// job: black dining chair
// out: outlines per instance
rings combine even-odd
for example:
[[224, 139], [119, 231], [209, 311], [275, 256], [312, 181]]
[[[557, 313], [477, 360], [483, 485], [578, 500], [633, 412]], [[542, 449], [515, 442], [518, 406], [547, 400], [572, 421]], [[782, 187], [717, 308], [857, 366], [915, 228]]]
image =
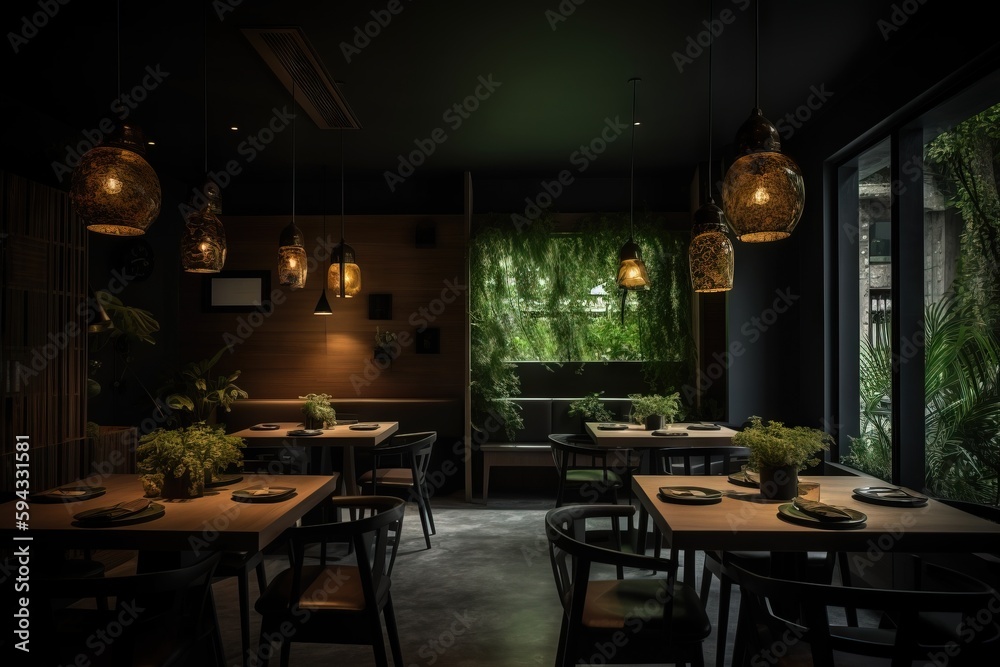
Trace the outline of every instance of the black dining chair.
[[574, 500], [582, 502], [593, 502], [610, 501], [616, 504], [619, 502], [618, 493], [624, 486], [623, 478], [609, 463], [609, 454], [613, 451], [596, 446], [588, 435], [560, 433], [548, 436], [554, 463], [558, 477], [558, 483], [555, 507], [561, 507], [566, 503], [569, 494], [575, 494]]
[[[1000, 649], [1000, 615], [991, 614], [985, 619], [982, 610], [990, 610], [999, 597], [996, 590], [982, 582], [954, 570], [914, 559], [915, 585], [908, 589], [891, 589], [821, 584], [770, 577], [744, 568], [732, 561], [724, 561], [725, 575], [741, 587], [740, 617], [732, 664], [804, 665], [827, 667], [859, 665], [859, 656], [889, 660], [892, 667], [923, 665], [993, 665]], [[850, 625], [838, 622], [843, 609], [872, 610], [870, 623]]]
[[185, 567], [132, 575], [72, 578], [64, 577], [48, 578], [43, 575], [32, 579], [32, 626], [37, 633], [32, 644], [37, 652], [33, 654], [39, 665], [88, 664], [97, 667], [109, 666], [168, 667], [215, 664], [223, 651], [211, 593], [212, 576], [221, 556], [217, 552]]
[[[385, 496], [334, 496], [329, 501], [336, 509], [347, 510], [356, 517], [368, 512], [373, 513], [356, 519], [324, 524], [292, 527], [287, 534], [291, 548], [290, 566], [275, 576], [254, 606], [261, 616], [261, 627], [259, 656], [266, 667], [273, 641], [281, 642], [281, 667], [288, 667], [292, 642], [326, 643], [371, 645], [377, 666], [388, 666], [383, 630], [383, 620], [394, 665], [404, 667], [391, 594], [391, 578], [406, 502], [401, 498]], [[318, 545], [340, 545], [351, 544], [350, 558], [327, 559], [327, 549], [314, 549]]]
[[[581, 664], [648, 664], [703, 665], [703, 643], [711, 631], [711, 624], [693, 587], [676, 582], [676, 563], [669, 560], [613, 550], [589, 543], [585, 538], [588, 521], [601, 520], [616, 523], [636, 512], [632, 505], [586, 504], [555, 508], [546, 513], [545, 526], [557, 594], [562, 605], [561, 627], [555, 665], [562, 667]], [[609, 578], [611, 566], [620, 574]], [[628, 577], [620, 573], [625, 568], [629, 568]], [[649, 576], [651, 570], [661, 576]]]

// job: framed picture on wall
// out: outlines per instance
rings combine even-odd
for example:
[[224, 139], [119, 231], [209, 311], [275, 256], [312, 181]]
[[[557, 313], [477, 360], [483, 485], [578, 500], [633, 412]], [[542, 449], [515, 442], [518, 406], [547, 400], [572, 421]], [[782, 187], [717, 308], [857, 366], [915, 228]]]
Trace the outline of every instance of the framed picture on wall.
[[392, 320], [392, 294], [369, 294], [369, 320]]
[[260, 308], [270, 297], [270, 270], [233, 270], [203, 277], [202, 306], [203, 312], [250, 312]]

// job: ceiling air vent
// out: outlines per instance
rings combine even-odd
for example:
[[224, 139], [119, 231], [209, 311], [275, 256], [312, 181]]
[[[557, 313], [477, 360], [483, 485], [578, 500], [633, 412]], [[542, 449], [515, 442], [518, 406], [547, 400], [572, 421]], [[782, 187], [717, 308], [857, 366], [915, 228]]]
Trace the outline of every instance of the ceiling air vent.
[[295, 85], [295, 100], [321, 129], [361, 129], [360, 123], [336, 84], [327, 71], [318, 54], [299, 27], [281, 28], [244, 28], [243, 32], [287, 90], [291, 91], [293, 78]]

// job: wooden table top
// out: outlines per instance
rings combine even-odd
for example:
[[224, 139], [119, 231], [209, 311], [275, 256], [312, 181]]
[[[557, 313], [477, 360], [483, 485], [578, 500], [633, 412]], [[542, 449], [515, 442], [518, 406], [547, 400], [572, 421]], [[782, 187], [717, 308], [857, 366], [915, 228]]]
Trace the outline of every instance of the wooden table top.
[[[819, 528], [789, 523], [777, 515], [779, 502], [760, 500], [755, 489], [734, 485], [724, 476], [637, 475], [633, 479], [633, 488], [639, 500], [659, 527], [671, 548], [707, 550], [806, 551], [905, 551], [917, 553], [970, 552], [1000, 552], [1000, 525], [977, 517], [932, 499], [924, 507], [912, 508], [877, 505], [854, 499], [852, 489], [867, 486], [885, 486], [885, 481], [863, 476], [804, 476], [799, 481], [819, 482], [821, 502], [859, 510], [868, 516], [863, 528], [846, 530]], [[724, 494], [721, 502], [707, 505], [689, 505], [659, 500], [656, 495], [660, 486], [694, 486], [721, 490]]]
[[374, 430], [351, 430], [349, 425], [338, 425], [332, 428], [323, 429], [322, 434], [314, 436], [289, 435], [289, 431], [303, 428], [302, 424], [294, 422], [265, 422], [276, 424], [280, 427], [274, 430], [253, 430], [249, 428], [229, 434], [247, 439], [294, 439], [296, 445], [352, 447], [373, 447], [379, 444], [398, 431], [399, 426], [398, 422], [370, 422], [378, 424], [379, 428]]
[[[138, 475], [112, 474], [95, 483], [106, 488], [104, 495], [84, 501], [61, 503], [29, 503], [28, 531], [15, 529], [15, 502], [0, 503], [0, 533], [7, 539], [32, 538], [30, 543], [42, 548], [95, 548], [160, 551], [257, 551], [268, 545], [323, 499], [335, 493], [339, 475], [245, 475], [241, 481], [225, 486], [206, 489], [205, 497], [179, 501], [153, 500], [165, 506], [165, 514], [147, 522], [117, 526], [82, 526], [75, 524], [73, 516], [81, 512], [143, 497], [143, 489]], [[247, 503], [231, 499], [232, 492], [262, 483], [266, 482], [273, 487], [295, 487], [295, 495], [281, 502]]]
[[598, 428], [603, 422], [587, 422], [585, 425], [587, 432], [598, 446], [610, 448], [655, 449], [670, 447], [723, 446], [732, 444], [732, 438], [737, 431], [723, 426], [718, 430], [690, 430], [691, 423], [677, 423], [668, 425], [667, 432], [687, 435], [669, 436], [655, 436], [641, 425], [629, 423], [627, 430], [606, 430]]

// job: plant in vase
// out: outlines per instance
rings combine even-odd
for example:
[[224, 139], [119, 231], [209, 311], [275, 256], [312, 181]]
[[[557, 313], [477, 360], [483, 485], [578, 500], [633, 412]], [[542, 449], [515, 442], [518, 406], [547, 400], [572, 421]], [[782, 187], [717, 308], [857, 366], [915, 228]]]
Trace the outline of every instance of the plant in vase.
[[777, 500], [789, 500], [797, 496], [798, 472], [809, 466], [817, 465], [820, 461], [818, 454], [823, 451], [828, 451], [832, 442], [832, 437], [819, 429], [799, 426], [789, 428], [779, 421], [768, 421], [765, 425], [759, 416], [751, 416], [747, 427], [734, 435], [731, 444], [748, 448], [750, 452], [746, 469], [759, 473], [761, 496]]
[[299, 398], [305, 401], [302, 407], [302, 411], [305, 416], [304, 425], [306, 429], [321, 429], [328, 424], [333, 424], [336, 420], [336, 413], [330, 402], [332, 397], [325, 393], [310, 393]]
[[585, 432], [582, 426], [584, 422], [609, 422], [614, 420], [614, 415], [601, 401], [602, 392], [596, 392], [571, 402], [569, 408], [569, 414], [572, 416], [579, 416], [581, 419], [581, 433]]
[[392, 360], [398, 353], [399, 347], [396, 343], [397, 335], [389, 330], [382, 332], [378, 326], [375, 333], [374, 349], [374, 360], [382, 366], [388, 366]]
[[188, 426], [174, 429], [158, 429], [142, 436], [136, 449], [137, 465], [142, 483], [147, 495], [168, 498], [188, 498], [202, 496], [206, 480], [231, 467], [241, 468], [243, 463], [243, 449], [246, 443], [243, 438], [226, 434], [223, 428], [199, 422]]
[[632, 403], [632, 418], [637, 423], [644, 424], [647, 430], [663, 429], [665, 424], [673, 423], [681, 413], [680, 395], [678, 391], [664, 395], [656, 394], [645, 395], [636, 393], [627, 395]]
[[214, 419], [217, 408], [221, 408], [226, 412], [230, 412], [230, 406], [238, 399], [248, 397], [248, 393], [234, 384], [241, 374], [239, 370], [212, 378], [210, 373], [228, 347], [223, 347], [211, 358], [189, 363], [182, 367], [177, 376], [165, 389], [168, 393], [165, 400], [167, 406], [177, 411], [183, 417], [182, 421], [193, 424], [201, 422], [211, 423]]

